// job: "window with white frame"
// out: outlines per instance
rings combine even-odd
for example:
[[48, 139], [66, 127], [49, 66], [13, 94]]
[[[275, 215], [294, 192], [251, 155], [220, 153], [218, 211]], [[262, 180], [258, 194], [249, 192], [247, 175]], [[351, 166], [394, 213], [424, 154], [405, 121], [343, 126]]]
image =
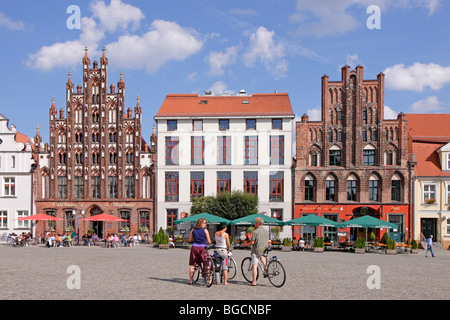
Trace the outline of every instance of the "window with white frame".
[[423, 187], [423, 202], [427, 203], [428, 204], [432, 204], [436, 202], [436, 191], [437, 187], [436, 184], [425, 184], [424, 182]]
[[[28, 228], [29, 221], [25, 220], [25, 221], [20, 220], [16, 220], [17, 226], [17, 228]], [[23, 218], [28, 216], [28, 211], [26, 210], [18, 210], [17, 213], [17, 218]]]
[[450, 219], [445, 220], [447, 221], [447, 226], [446, 231], [447, 229], [447, 235], [450, 236]]
[[446, 186], [446, 199], [447, 199], [446, 203], [449, 204], [450, 204], [450, 183], [447, 183]]
[[1, 212], [0, 210], [0, 228], [7, 228], [8, 224], [7, 221], [8, 223], [7, 211], [2, 210]]
[[15, 178], [13, 177], [5, 177], [3, 182], [4, 182], [3, 192], [3, 196], [15, 196]]
[[450, 170], [450, 153], [447, 153], [447, 170]]

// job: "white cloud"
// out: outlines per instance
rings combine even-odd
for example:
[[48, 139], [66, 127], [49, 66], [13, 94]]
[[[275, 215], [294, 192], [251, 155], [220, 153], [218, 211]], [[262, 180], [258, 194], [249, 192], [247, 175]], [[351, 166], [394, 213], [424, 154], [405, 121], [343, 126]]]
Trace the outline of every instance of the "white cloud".
[[412, 104], [410, 108], [411, 112], [418, 113], [424, 113], [435, 112], [440, 111], [444, 109], [444, 104], [440, 102], [437, 96], [431, 96], [421, 100], [420, 100]]
[[321, 121], [321, 107], [317, 106], [319, 107], [309, 109], [307, 110], [307, 114], [309, 117], [309, 121]]
[[346, 64], [349, 65], [353, 70], [359, 63], [359, 59], [357, 54], [353, 54], [353, 55], [348, 54], [346, 57]]
[[115, 31], [119, 28], [127, 30], [130, 24], [132, 28], [137, 29], [141, 20], [145, 17], [140, 9], [131, 5], [123, 3], [119, 0], [111, 0], [110, 4], [106, 5], [104, 1], [96, 1], [90, 4], [91, 11], [93, 12], [93, 17], [98, 19], [103, 27], [106, 31]]
[[156, 72], [162, 65], [171, 60], [176, 60], [181, 61], [198, 52], [202, 48], [203, 44], [197, 37], [195, 32], [191, 30], [183, 28], [174, 22], [159, 20], [155, 20], [151, 25], [150, 30], [141, 36], [135, 35], [129, 35], [121, 36], [117, 41], [106, 46], [110, 58], [114, 59], [115, 63], [124, 67], [132, 69], [143, 68], [150, 72]]
[[24, 30], [25, 28], [25, 24], [21, 21], [15, 21], [10, 18], [4, 14], [5, 13], [0, 12], [0, 27], [6, 27], [7, 29], [14, 30]]
[[123, 3], [119, 0], [112, 0], [108, 6], [104, 1], [96, 0], [89, 5], [93, 13], [91, 17], [83, 17], [81, 21], [81, 33], [79, 39], [63, 42], [41, 47], [37, 52], [30, 54], [26, 63], [30, 67], [44, 72], [59, 67], [76, 67], [82, 56], [86, 45], [89, 49], [89, 55], [94, 56], [98, 54], [98, 48], [100, 41], [104, 39], [107, 32], [112, 33], [120, 31], [127, 34], [118, 38], [118, 40], [105, 46], [108, 50], [108, 57], [114, 59], [116, 64], [126, 68], [144, 68], [150, 72], [154, 72], [167, 62], [171, 60], [183, 60], [200, 50], [203, 44], [198, 38], [195, 31], [183, 28], [174, 22], [159, 20], [153, 21], [148, 32], [141, 35], [128, 34], [129, 30], [137, 28], [144, 16], [140, 9], [131, 5]]
[[427, 64], [415, 63], [411, 66], [407, 67], [403, 64], [399, 64], [386, 68], [384, 72], [386, 76], [385, 79], [386, 86], [391, 89], [398, 90], [402, 90], [423, 91], [427, 86], [433, 90], [439, 90], [446, 84], [450, 82], [450, 67], [446, 67], [431, 63]]
[[360, 15], [356, 18], [349, 13], [350, 7], [366, 8], [371, 5], [378, 5], [383, 12], [388, 8], [422, 8], [428, 11], [429, 16], [434, 14], [440, 5], [442, 0], [347, 0], [323, 0], [319, 1], [303, 0], [297, 0], [296, 11], [290, 17], [291, 23], [299, 23], [298, 34], [303, 35], [320, 37], [328, 35], [343, 34], [355, 30], [359, 27], [365, 26], [366, 20], [361, 20]]
[[29, 58], [26, 64], [34, 69], [40, 70], [45, 72], [57, 67], [76, 67], [80, 62], [86, 45], [89, 49], [91, 54], [96, 52], [97, 46], [97, 42], [101, 40], [104, 36], [103, 32], [97, 29], [97, 24], [93, 19], [85, 17], [81, 19], [81, 28], [82, 32], [79, 40], [54, 43], [53, 45], [41, 47], [36, 53], [29, 55]]
[[250, 35], [249, 46], [243, 55], [244, 64], [248, 67], [254, 66], [259, 60], [273, 76], [278, 79], [283, 77], [287, 74], [288, 64], [285, 58], [286, 54], [285, 46], [281, 43], [274, 40], [275, 32], [267, 30], [265, 27], [261, 26], [256, 30], [256, 32]]
[[397, 119], [398, 113], [388, 106], [385, 105], [384, 108], [384, 119]]
[[227, 65], [234, 64], [238, 55], [238, 50], [236, 46], [233, 46], [226, 49], [225, 52], [211, 52], [206, 59], [206, 61], [210, 68], [210, 73], [216, 75], [224, 75], [224, 69]]
[[214, 83], [209, 89], [210, 90], [212, 94], [235, 94], [235, 91], [228, 89], [228, 87], [225, 82], [221, 81], [218, 81]]

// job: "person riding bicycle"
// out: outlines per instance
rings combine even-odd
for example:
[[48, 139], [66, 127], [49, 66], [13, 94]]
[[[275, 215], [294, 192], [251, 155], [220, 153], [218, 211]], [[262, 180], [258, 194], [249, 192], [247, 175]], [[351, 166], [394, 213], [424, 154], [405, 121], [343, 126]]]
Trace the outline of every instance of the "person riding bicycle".
[[268, 248], [269, 242], [269, 234], [266, 229], [262, 228], [264, 221], [262, 218], [258, 217], [255, 220], [255, 229], [252, 234], [252, 240], [242, 245], [243, 247], [252, 246], [251, 250], [252, 264], [252, 277], [254, 281], [249, 285], [256, 286], [256, 283], [258, 271], [258, 260], [259, 258], [266, 268], [266, 259], [264, 255], [264, 251]]
[[190, 253], [189, 263], [190, 267], [189, 272], [189, 284], [193, 284], [193, 278], [195, 269], [195, 265], [196, 266], [200, 265], [203, 261], [204, 254], [206, 245], [211, 243], [209, 232], [206, 228], [207, 220], [203, 218], [199, 218], [190, 233], [189, 241], [192, 245]]
[[216, 251], [221, 260], [221, 266], [223, 277], [224, 285], [228, 285], [228, 253], [230, 246], [230, 242], [228, 232], [226, 234], [227, 224], [223, 222], [219, 226], [219, 231], [215, 233], [215, 238], [216, 246], [215, 244]]

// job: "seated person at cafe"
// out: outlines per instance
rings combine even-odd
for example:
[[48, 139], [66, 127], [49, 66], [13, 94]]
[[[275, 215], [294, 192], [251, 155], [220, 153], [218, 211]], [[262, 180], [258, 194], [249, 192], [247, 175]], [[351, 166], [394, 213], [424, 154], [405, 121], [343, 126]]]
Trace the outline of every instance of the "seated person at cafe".
[[298, 243], [299, 250], [304, 251], [305, 249], [305, 242], [303, 238], [300, 238], [299, 242]]

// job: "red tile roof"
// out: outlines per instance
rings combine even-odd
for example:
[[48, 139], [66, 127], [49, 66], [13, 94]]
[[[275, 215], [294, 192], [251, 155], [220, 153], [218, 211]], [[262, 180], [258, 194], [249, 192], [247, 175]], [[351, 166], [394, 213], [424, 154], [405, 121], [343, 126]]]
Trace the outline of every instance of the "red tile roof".
[[17, 131], [15, 137], [16, 142], [23, 143], [25, 145], [23, 151], [26, 149], [26, 144], [27, 142], [30, 143], [31, 149], [34, 150], [34, 145], [29, 137]]
[[185, 94], [171, 94], [167, 95], [155, 118], [162, 117], [185, 117], [190, 116], [195, 117], [210, 116], [208, 117], [233, 116], [294, 116], [288, 93], [271, 93], [273, 94], [231, 95], [223, 95], [219, 96], [211, 95]]
[[408, 127], [409, 133], [414, 141], [450, 141], [450, 114], [405, 114], [405, 117], [408, 122]]
[[415, 166], [415, 176], [450, 176], [450, 172], [441, 171], [441, 167], [439, 155], [436, 151], [447, 143], [418, 142], [412, 142], [412, 150], [415, 155], [415, 161], [417, 162], [417, 166]]

